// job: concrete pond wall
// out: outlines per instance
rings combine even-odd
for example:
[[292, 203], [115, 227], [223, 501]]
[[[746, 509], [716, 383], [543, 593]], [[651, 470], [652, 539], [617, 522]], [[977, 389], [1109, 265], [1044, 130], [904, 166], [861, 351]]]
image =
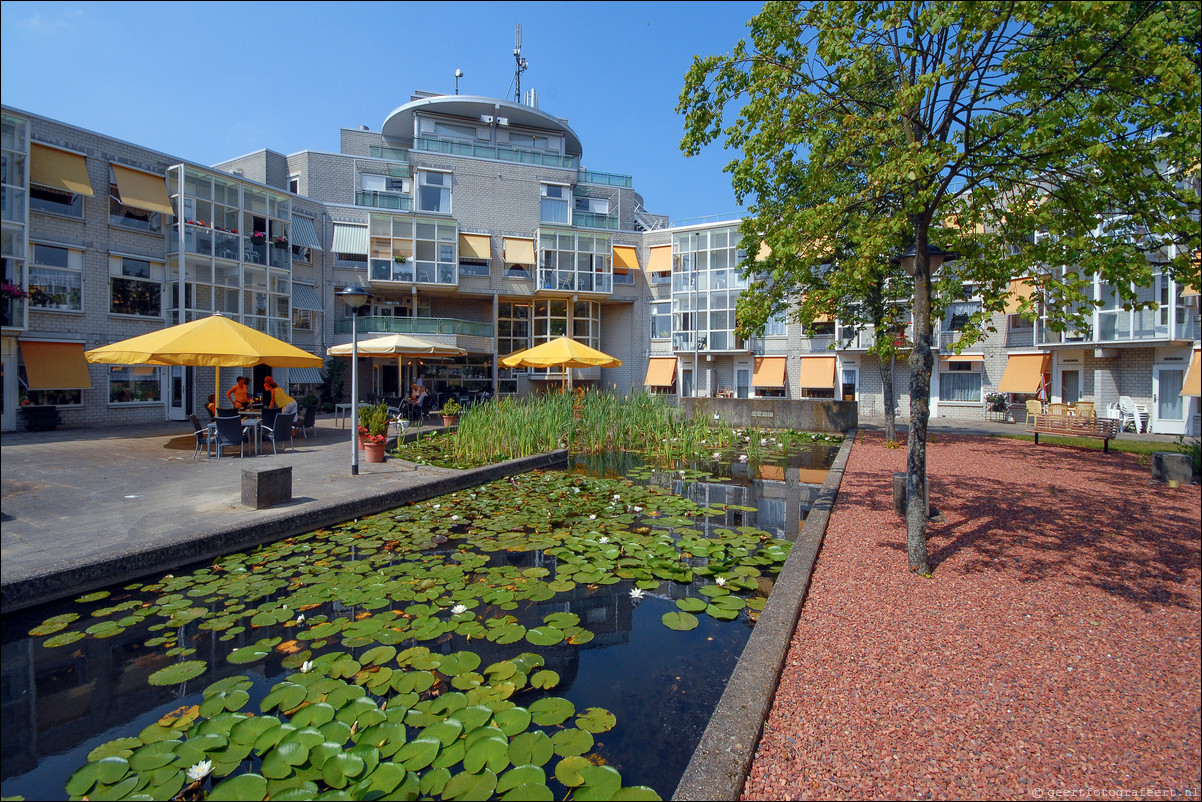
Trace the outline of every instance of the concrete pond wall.
[[717, 414], [725, 424], [740, 427], [791, 429], [802, 431], [843, 433], [858, 427], [858, 403], [853, 401], [839, 401], [819, 399], [784, 399], [764, 398], [742, 399], [718, 398], [682, 398], [680, 404], [685, 412], [710, 418]]

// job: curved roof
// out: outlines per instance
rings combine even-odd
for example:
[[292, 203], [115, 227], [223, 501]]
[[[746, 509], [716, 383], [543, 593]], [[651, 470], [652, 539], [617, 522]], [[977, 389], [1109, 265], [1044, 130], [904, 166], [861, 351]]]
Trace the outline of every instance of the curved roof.
[[492, 115], [507, 118], [511, 125], [550, 131], [565, 136], [565, 152], [570, 155], [582, 155], [582, 148], [579, 138], [566, 122], [534, 107], [499, 99], [466, 95], [440, 95], [411, 101], [397, 108], [386, 117], [381, 130], [386, 139], [411, 141], [413, 137], [413, 116], [416, 111], [422, 111], [479, 121], [481, 115]]

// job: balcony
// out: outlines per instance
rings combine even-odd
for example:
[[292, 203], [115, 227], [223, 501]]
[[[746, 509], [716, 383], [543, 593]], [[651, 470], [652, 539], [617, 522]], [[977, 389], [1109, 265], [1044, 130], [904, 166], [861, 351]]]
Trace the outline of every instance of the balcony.
[[537, 272], [535, 290], [538, 295], [553, 294], [565, 295], [579, 292], [611, 294], [613, 290], [613, 275], [608, 273], [582, 272], [541, 268]]
[[357, 190], [355, 194], [355, 206], [392, 210], [393, 211], [407, 212], [411, 211], [411, 198], [406, 194], [382, 191], [369, 191]]
[[526, 150], [505, 146], [496, 147], [465, 141], [433, 137], [415, 137], [414, 150], [475, 158], [500, 160], [510, 162], [575, 170], [579, 167], [577, 157], [554, 154], [541, 151]]
[[[358, 332], [395, 333], [418, 335], [427, 334], [462, 335], [492, 338], [494, 333], [493, 324], [446, 318], [374, 316], [359, 317]], [[351, 332], [351, 318], [341, 318], [336, 321], [336, 334], [347, 334]]]
[[409, 149], [380, 145], [371, 145], [369, 148], [369, 155], [374, 158], [393, 161], [409, 162]]
[[577, 173], [577, 182], [580, 183], [622, 187], [628, 188], [632, 187], [632, 176], [628, 175], [589, 170], [585, 168], [580, 168]]
[[577, 227], [594, 228], [612, 230], [618, 230], [619, 226], [619, 220], [617, 216], [613, 216], [590, 212], [576, 211], [573, 214], [573, 225]]

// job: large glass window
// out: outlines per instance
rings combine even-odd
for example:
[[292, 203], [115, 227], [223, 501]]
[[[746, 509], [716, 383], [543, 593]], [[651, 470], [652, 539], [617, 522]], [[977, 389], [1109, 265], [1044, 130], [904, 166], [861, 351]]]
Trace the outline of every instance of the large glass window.
[[33, 244], [33, 258], [30, 270], [29, 304], [35, 308], [78, 311], [82, 308], [81, 301], [83, 252], [50, 245]]
[[426, 171], [419, 173], [418, 202], [418, 210], [427, 212], [446, 213], [451, 213], [451, 196], [452, 174]]
[[568, 200], [570, 192], [568, 187], [560, 185], [541, 184], [540, 220], [545, 223], [562, 224], [570, 224]]
[[158, 402], [162, 400], [161, 368], [149, 366], [112, 366], [109, 371], [109, 401], [114, 404]]
[[156, 317], [162, 317], [161, 293], [164, 276], [164, 265], [126, 257], [112, 256], [110, 260], [110, 313]]
[[710, 230], [677, 234], [673, 240], [673, 261], [672, 286], [674, 349], [679, 350], [736, 350], [742, 345], [735, 336], [735, 308], [741, 289], [746, 286], [746, 279], [741, 278], [737, 269], [744, 252], [739, 248], [740, 234], [734, 226]]
[[32, 184], [30, 188], [29, 203], [31, 211], [62, 215], [82, 219], [83, 217], [83, 195], [55, 188]]
[[671, 301], [665, 301], [651, 302], [651, 339], [667, 339], [671, 337], [672, 329]]
[[980, 402], [982, 382], [979, 370], [974, 369], [974, 363], [970, 361], [952, 361], [947, 364], [947, 369], [940, 374], [940, 386], [939, 391], [941, 400], [953, 402]]
[[612, 266], [612, 237], [607, 234], [579, 233], [571, 231], [548, 229], [538, 229], [538, 272], [536, 289], [557, 290], [568, 292], [612, 292], [613, 277]]

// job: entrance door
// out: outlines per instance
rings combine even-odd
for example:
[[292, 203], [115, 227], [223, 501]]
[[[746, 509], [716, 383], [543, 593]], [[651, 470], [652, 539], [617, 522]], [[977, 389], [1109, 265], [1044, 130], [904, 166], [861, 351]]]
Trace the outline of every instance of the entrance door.
[[841, 397], [843, 401], [856, 401], [857, 379], [857, 369], [853, 368], [845, 367], [842, 372], [841, 393]]
[[194, 383], [194, 367], [169, 366], [167, 377], [168, 420], [186, 420], [188, 415], [192, 413], [194, 408], [191, 389]]
[[1151, 413], [1152, 431], [1159, 434], [1186, 434], [1186, 399], [1180, 394], [1183, 386], [1185, 368], [1178, 366], [1153, 366], [1153, 403]]
[[736, 397], [742, 399], [748, 398], [750, 394], [751, 372], [751, 367], [736, 366]]
[[692, 397], [694, 393], [694, 374], [691, 368], [681, 369], [681, 391], [682, 397]]

